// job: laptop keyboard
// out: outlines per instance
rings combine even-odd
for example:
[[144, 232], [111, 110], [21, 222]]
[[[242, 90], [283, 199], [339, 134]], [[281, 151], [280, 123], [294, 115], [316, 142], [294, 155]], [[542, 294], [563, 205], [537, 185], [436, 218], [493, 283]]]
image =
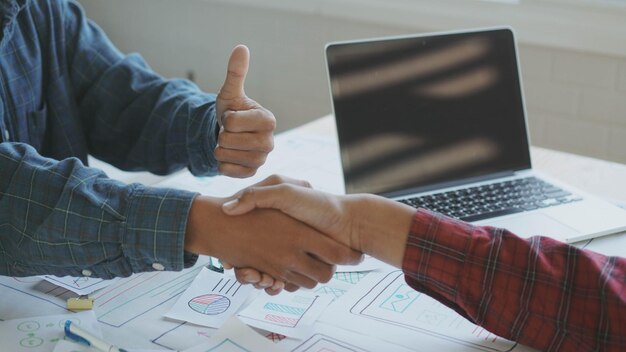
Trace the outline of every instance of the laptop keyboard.
[[399, 201], [417, 208], [424, 208], [466, 221], [474, 221], [548, 207], [581, 200], [582, 198], [535, 177], [528, 177], [480, 186], [405, 199]]

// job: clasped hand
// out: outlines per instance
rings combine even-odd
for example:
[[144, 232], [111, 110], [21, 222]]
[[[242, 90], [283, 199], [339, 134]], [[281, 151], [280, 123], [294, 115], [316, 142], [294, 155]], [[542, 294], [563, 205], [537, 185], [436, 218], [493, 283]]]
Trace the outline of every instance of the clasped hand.
[[[303, 223], [344, 245], [360, 253], [365, 253], [394, 266], [401, 268], [403, 260], [407, 237], [415, 212], [414, 208], [386, 198], [367, 194], [340, 196], [313, 190], [307, 182], [293, 180], [279, 176], [272, 176], [265, 180], [240, 192], [222, 206], [222, 210], [228, 215], [239, 217], [260, 209], [274, 209]], [[283, 280], [257, 267], [243, 267], [227, 261], [225, 268], [235, 267], [235, 273], [239, 282], [252, 284], [256, 287], [265, 289], [268, 294], [278, 294], [283, 288], [290, 291], [298, 289], [297, 283]]]
[[[214, 256], [236, 267], [243, 268], [253, 268], [278, 281], [275, 290], [280, 291], [283, 287], [282, 282], [290, 283], [285, 288], [292, 290], [302, 287], [312, 288], [319, 282], [328, 282], [334, 273], [336, 264], [358, 264], [362, 259], [362, 254], [313, 227], [298, 220], [276, 209], [236, 209], [237, 216], [226, 215], [222, 210], [223, 204], [227, 204], [228, 199], [224, 199], [199, 195], [195, 198], [190, 209], [185, 240], [185, 249], [190, 252]], [[276, 182], [276, 178], [271, 178], [258, 184], [260, 185]]]
[[[350, 224], [344, 220], [349, 218], [346, 208], [340, 199], [328, 194], [314, 191], [308, 182], [288, 178], [283, 176], [273, 175], [261, 182], [245, 189], [236, 194], [232, 199], [224, 204], [222, 208], [225, 213], [232, 216], [241, 216], [257, 209], [275, 209], [296, 219], [308, 225], [327, 236], [351, 248], [359, 248], [358, 238], [351, 238]], [[256, 288], [265, 289], [268, 294], [274, 295], [279, 293], [284, 288], [289, 291], [296, 291], [300, 286], [293, 282], [279, 279], [257, 268], [244, 268], [222, 260], [224, 266], [228, 269], [234, 266], [237, 279], [242, 283], [253, 284]]]

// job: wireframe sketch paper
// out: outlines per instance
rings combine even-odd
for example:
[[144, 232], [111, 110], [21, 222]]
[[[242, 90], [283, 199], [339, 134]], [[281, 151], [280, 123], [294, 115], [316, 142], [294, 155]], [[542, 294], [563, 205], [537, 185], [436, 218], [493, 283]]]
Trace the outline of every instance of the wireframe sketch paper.
[[390, 351], [396, 352], [423, 351], [415, 346], [410, 349], [379, 339], [352, 332], [329, 325], [317, 322], [315, 325], [313, 333], [309, 336], [302, 340], [288, 340], [278, 345], [288, 347], [291, 352], [311, 352], [316, 351], [331, 352], [367, 352]]
[[336, 271], [337, 272], [364, 272], [371, 271], [388, 267], [386, 263], [382, 262], [375, 258], [366, 255], [363, 261], [357, 265], [338, 265]]
[[72, 276], [59, 277], [50, 275], [41, 276], [41, 277], [51, 283], [64, 288], [73, 292], [79, 295], [87, 295], [97, 290], [108, 286], [113, 283], [116, 279], [109, 280], [105, 280], [97, 278], [83, 277], [70, 277]]
[[[207, 256], [200, 256], [196, 264], [192, 267], [179, 272], [161, 271], [136, 273], [129, 277], [118, 279], [109, 286], [89, 295], [94, 299], [94, 310], [103, 334], [109, 342], [127, 349], [134, 348], [151, 349], [155, 347], [181, 350], [192, 347], [208, 339], [214, 329], [169, 319], [164, 316], [201, 270], [208, 262]], [[8, 277], [0, 277], [0, 319], [8, 320], [31, 316], [67, 314], [66, 300], [76, 294], [36, 276], [22, 278]]]
[[473, 324], [454, 311], [428, 296], [414, 290], [405, 283], [403, 274], [400, 270], [387, 273], [370, 273], [348, 292], [333, 303], [320, 319], [322, 322], [386, 340], [407, 347], [420, 346], [427, 351], [496, 351], [509, 351], [515, 346], [514, 342], [503, 339]]
[[333, 278], [327, 283], [322, 283], [318, 284], [315, 288], [311, 289], [306, 289], [302, 288], [298, 291], [305, 292], [310, 292], [314, 294], [323, 295], [329, 296], [333, 301], [346, 293], [353, 285], [349, 283]]
[[75, 324], [90, 332], [97, 337], [102, 337], [100, 329], [94, 313], [91, 310], [79, 313], [56, 315], [34, 317], [10, 320], [0, 322], [0, 341], [2, 341], [1, 349], [4, 351], [20, 351], [25, 350], [35, 352], [48, 352], [53, 350], [59, 341], [65, 339], [64, 326], [66, 320], [70, 320]]
[[182, 352], [215, 352], [219, 351], [230, 352], [248, 352], [257, 351], [261, 352], [268, 351], [287, 351], [280, 346], [275, 344], [271, 341], [244, 324], [235, 316], [231, 316], [213, 336], [206, 342]]
[[284, 292], [276, 296], [270, 296], [263, 292], [253, 301], [238, 314], [239, 318], [248, 325], [294, 338], [304, 338], [312, 331], [313, 325], [317, 319], [334, 298], [328, 295], [322, 295], [314, 293], [297, 291], [295, 292]]
[[235, 314], [254, 289], [252, 285], [241, 285], [234, 277], [222, 274], [203, 268], [194, 280], [191, 285], [182, 295], [166, 315], [166, 317], [190, 322], [196, 324], [215, 328], [219, 328], [231, 315]]
[[51, 352], [93, 352], [93, 350], [88, 346], [77, 344], [77, 343], [65, 340], [60, 340], [55, 346], [53, 351]]
[[[96, 351], [88, 346], [82, 345], [72, 342], [65, 340], [60, 340], [57, 344], [52, 352], [93, 352]], [[124, 349], [128, 352], [162, 352], [162, 349], [157, 350], [153, 349]]]

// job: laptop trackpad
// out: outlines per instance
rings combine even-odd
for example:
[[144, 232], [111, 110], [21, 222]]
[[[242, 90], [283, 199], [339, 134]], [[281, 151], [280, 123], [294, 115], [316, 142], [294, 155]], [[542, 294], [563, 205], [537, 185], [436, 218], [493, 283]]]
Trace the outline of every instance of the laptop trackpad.
[[554, 238], [563, 241], [568, 238], [575, 237], [580, 232], [545, 214], [539, 213], [528, 213], [498, 219], [485, 220], [475, 223], [481, 225], [488, 225], [507, 229], [519, 236], [525, 238], [536, 236], [545, 236]]

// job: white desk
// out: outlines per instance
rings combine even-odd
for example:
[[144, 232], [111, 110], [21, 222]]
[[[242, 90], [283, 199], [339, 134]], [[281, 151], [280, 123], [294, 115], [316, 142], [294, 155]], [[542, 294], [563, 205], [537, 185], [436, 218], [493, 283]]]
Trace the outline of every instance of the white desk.
[[[186, 170], [167, 177], [159, 177], [145, 173], [125, 173], [97, 161], [91, 162], [92, 166], [103, 168], [110, 176], [129, 183], [133, 182], [190, 188], [210, 194], [217, 184], [230, 185], [225, 190], [220, 186], [220, 192], [227, 194], [277, 171], [293, 177], [312, 178], [315, 186], [331, 191], [341, 191], [336, 187], [340, 182], [338, 149], [335, 136], [335, 126], [331, 116], [325, 116], [277, 138], [277, 147], [268, 160], [269, 170], [263, 169], [252, 180], [235, 180], [222, 177], [198, 179], [192, 177]], [[132, 285], [119, 284], [115, 289], [118, 294], [95, 300], [101, 304], [96, 310], [103, 326], [104, 335], [114, 343], [129, 347], [158, 349], [162, 346], [185, 348], [211, 334], [211, 330], [165, 319], [161, 316], [175, 300], [170, 297], [183, 291], [172, 291], [168, 297], [150, 296], [153, 301], [123, 306], [129, 301], [135, 299], [126, 289], [132, 291], [143, 287], [137, 283], [152, 280], [150, 275], [139, 274]], [[605, 161], [539, 148], [532, 148], [533, 162], [537, 169], [547, 174], [604, 198], [626, 204], [626, 184], [621, 180], [626, 180], [626, 166]], [[68, 294], [44, 285], [35, 286], [32, 279], [16, 281], [12, 279], [0, 277], [0, 319], [10, 319], [38, 315], [48, 315], [66, 313], [62, 306]], [[576, 244], [610, 255], [626, 256], [626, 234], [619, 234]], [[298, 138], [309, 137], [308, 154], [299, 159], [298, 152]], [[192, 276], [187, 273], [161, 273], [163, 282], [173, 282], [183, 275]], [[324, 153], [335, 154], [327, 160], [315, 160], [315, 154], [320, 149], [325, 149]], [[130, 314], [131, 318], [119, 314], [110, 307], [115, 305], [136, 313]], [[302, 164], [309, 162], [308, 167], [294, 167]], [[18, 306], [6, 302], [21, 302]], [[311, 143], [316, 143], [312, 149]]]

